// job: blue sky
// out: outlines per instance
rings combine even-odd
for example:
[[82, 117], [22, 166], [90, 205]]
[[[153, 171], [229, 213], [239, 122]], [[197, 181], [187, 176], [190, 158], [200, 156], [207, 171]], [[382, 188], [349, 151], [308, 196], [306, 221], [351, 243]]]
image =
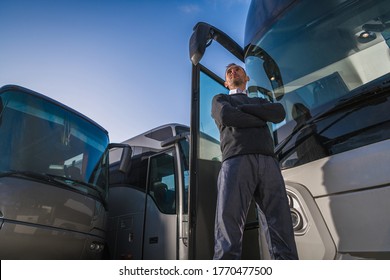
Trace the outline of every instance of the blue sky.
[[[245, 20], [250, 0], [215, 0], [187, 1], [169, 0], [165, 1], [149, 0], [142, 1], [124, 0], [0, 0], [0, 85], [14, 84], [26, 87], [55, 99], [79, 111], [97, 122], [108, 130], [112, 142], [120, 142], [145, 131], [166, 123], [175, 122], [189, 125], [190, 114], [191, 65], [188, 48], [193, 26], [200, 21], [208, 22], [228, 34], [242, 46], [244, 37]], [[214, 61], [208, 57], [217, 68], [224, 68], [217, 57]]]

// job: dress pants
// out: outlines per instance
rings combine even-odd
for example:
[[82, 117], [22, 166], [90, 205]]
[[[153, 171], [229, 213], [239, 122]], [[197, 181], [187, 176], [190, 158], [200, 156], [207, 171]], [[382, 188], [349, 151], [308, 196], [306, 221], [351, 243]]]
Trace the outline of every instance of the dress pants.
[[259, 216], [260, 229], [265, 233], [269, 252], [270, 259], [298, 259], [297, 251], [295, 243], [291, 217], [284, 182], [277, 160], [270, 156], [266, 156], [258, 154], [251, 154], [236, 156], [225, 160], [222, 164], [218, 179], [218, 193], [215, 222], [215, 236], [214, 259], [241, 259], [243, 234], [245, 225], [246, 218], [252, 199], [255, 200]]

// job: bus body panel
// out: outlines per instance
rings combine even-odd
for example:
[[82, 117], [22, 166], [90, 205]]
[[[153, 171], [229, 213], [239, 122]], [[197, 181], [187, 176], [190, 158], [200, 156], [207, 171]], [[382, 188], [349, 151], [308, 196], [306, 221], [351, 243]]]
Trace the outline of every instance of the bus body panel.
[[144, 244], [144, 252], [143, 259], [150, 259], [173, 260], [177, 259], [177, 245], [179, 241], [178, 236], [178, 230], [177, 228], [178, 224], [177, 215], [171, 215], [162, 213], [156, 205], [153, 200], [148, 194], [147, 198], [147, 202], [145, 223]]
[[[298, 210], [303, 221], [303, 229], [296, 231], [295, 237], [297, 244], [300, 259], [333, 259], [370, 258], [388, 259], [390, 250], [389, 229], [389, 217], [384, 213], [389, 213], [390, 207], [388, 200], [390, 189], [389, 184], [368, 186], [358, 184], [354, 190], [314, 197], [309, 191], [311, 186], [318, 186], [324, 177], [315, 175], [315, 168], [301, 169], [300, 177], [310, 177], [310, 184], [305, 186], [289, 180], [294, 178], [284, 174], [288, 193], [299, 197], [293, 208]], [[345, 180], [354, 181], [355, 175], [346, 173]], [[359, 173], [368, 176], [365, 169], [355, 169], [355, 173]]]
[[[360, 189], [373, 188], [389, 184], [389, 180], [388, 165], [390, 157], [390, 151], [388, 148], [390, 144], [390, 140], [386, 140], [352, 150], [314, 161], [304, 165], [298, 166], [294, 168], [282, 170], [285, 180], [290, 181], [297, 182], [309, 188], [310, 192], [313, 197], [318, 197], [336, 194], [341, 192], [356, 191]], [[342, 171], [342, 176], [335, 176], [341, 173]]]
[[105, 211], [102, 204], [93, 199], [75, 191], [69, 191], [63, 188], [23, 179], [6, 177], [0, 179], [1, 196], [0, 201], [3, 224], [0, 229], [0, 259], [72, 259], [89, 258], [96, 259], [102, 257], [103, 247], [98, 248], [94, 246], [104, 246], [105, 226]]
[[[110, 257], [114, 259], [176, 259], [177, 233], [177, 216], [163, 214], [158, 208], [151, 197], [146, 195], [145, 193], [129, 186], [111, 186], [109, 196], [109, 202], [110, 206], [107, 238], [109, 243], [110, 252]], [[145, 216], [145, 203], [147, 203], [146, 212]]]
[[386, 214], [390, 212], [390, 205], [388, 199], [390, 195], [390, 186], [388, 185], [383, 187], [329, 196], [317, 199], [316, 201], [334, 240], [337, 245], [338, 250], [344, 254], [354, 255], [354, 253], [359, 253], [368, 258], [372, 258], [377, 254], [379, 258], [381, 254], [387, 254], [389, 258], [390, 246], [390, 217]]
[[143, 230], [145, 207], [145, 193], [127, 186], [116, 186], [110, 188], [109, 195], [109, 211], [108, 228], [107, 237], [110, 257], [117, 259], [142, 259]]

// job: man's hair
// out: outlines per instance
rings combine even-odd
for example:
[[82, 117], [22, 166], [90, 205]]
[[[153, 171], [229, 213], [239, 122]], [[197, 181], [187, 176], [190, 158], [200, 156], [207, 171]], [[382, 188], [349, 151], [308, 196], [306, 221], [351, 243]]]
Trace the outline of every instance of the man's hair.
[[245, 69], [241, 66], [234, 63], [231, 63], [227, 65], [226, 68], [225, 72], [225, 76], [226, 78], [227, 71], [228, 69], [234, 66], [237, 66], [241, 68], [245, 73], [246, 75], [246, 73]]

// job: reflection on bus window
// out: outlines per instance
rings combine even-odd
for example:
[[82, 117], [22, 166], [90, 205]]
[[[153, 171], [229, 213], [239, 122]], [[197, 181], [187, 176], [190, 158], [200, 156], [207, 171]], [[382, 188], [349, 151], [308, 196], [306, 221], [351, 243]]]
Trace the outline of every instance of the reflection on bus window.
[[164, 152], [155, 156], [150, 159], [149, 181], [149, 185], [148, 192], [153, 198], [160, 211], [167, 214], [176, 214], [176, 181], [174, 161], [173, 151], [168, 152]]

